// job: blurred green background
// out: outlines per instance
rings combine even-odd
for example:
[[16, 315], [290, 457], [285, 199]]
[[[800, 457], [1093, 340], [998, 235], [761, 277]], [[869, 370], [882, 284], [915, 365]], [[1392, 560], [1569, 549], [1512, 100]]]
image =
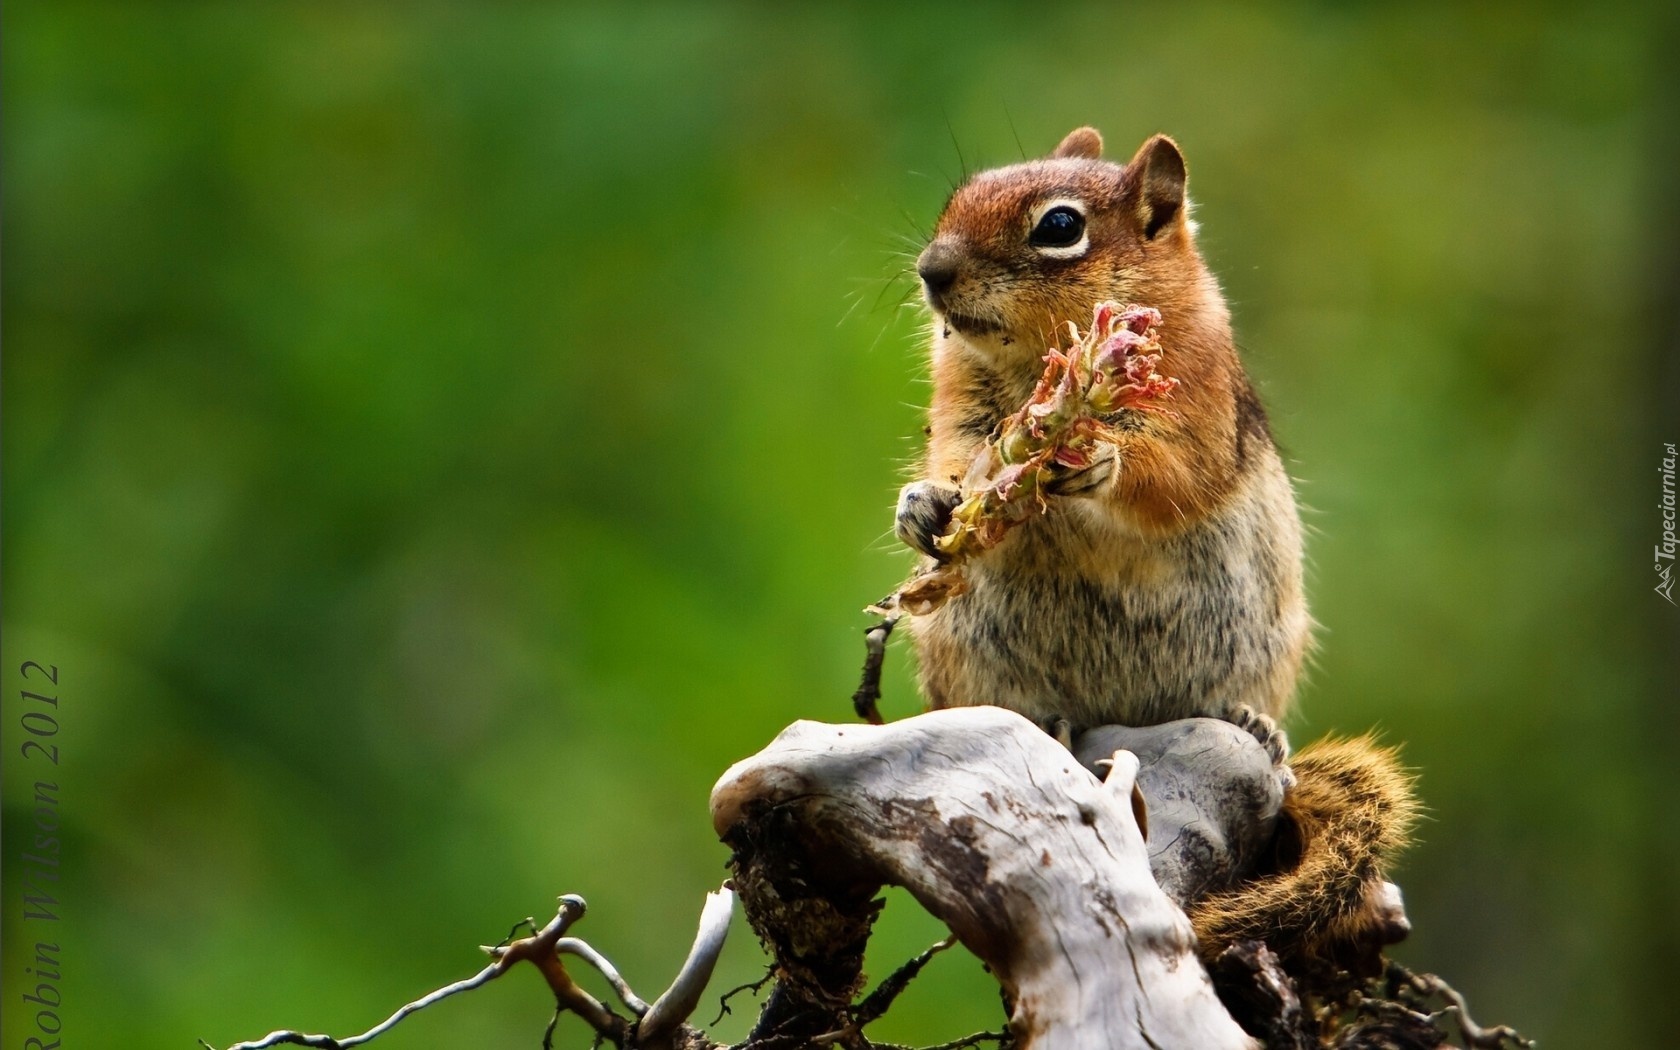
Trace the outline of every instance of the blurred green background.
[[[890, 507], [927, 398], [909, 260], [961, 170], [1044, 153], [1073, 125], [1096, 123], [1122, 158], [1157, 129], [1177, 135], [1189, 158], [1202, 238], [1309, 509], [1312, 592], [1323, 650], [1291, 726], [1296, 739], [1379, 726], [1418, 769], [1431, 816], [1401, 873], [1416, 930], [1401, 958], [1456, 982], [1482, 1019], [1513, 1023], [1548, 1046], [1666, 1046], [1679, 1028], [1674, 775], [1680, 613], [1652, 593], [1660, 442], [1680, 439], [1675, 395], [1674, 22], [1651, 7], [1161, 6], [1012, 7], [973, 3], [800, 10], [785, 6], [7, 5], [3, 70], [6, 1046], [21, 1046], [31, 1016], [18, 1002], [38, 925], [18, 922], [35, 764], [19, 761], [17, 664], [31, 658], [61, 667], [65, 1035], [81, 1045], [180, 1048], [292, 1026], [346, 1035], [481, 963], [473, 948], [572, 891], [592, 904], [581, 927], [645, 995], [658, 992], [683, 957], [703, 894], [725, 874], [705, 809], [712, 780], [796, 717], [844, 720], [860, 657], [861, 606], [897, 582], [908, 561], [890, 537]], [[536, 1046], [549, 1010], [534, 973], [420, 1015], [379, 1046]], [[939, 958], [873, 1035], [935, 1043], [998, 1023], [995, 990], [972, 958]], [[896, 895], [876, 944], [875, 977], [941, 933]], [[717, 989], [756, 977], [762, 957], [739, 922]], [[913, 712], [909, 652], [894, 648], [885, 709]], [[742, 999], [719, 1033], [738, 1037], [754, 1010]], [[565, 1021], [558, 1046], [588, 1045], [581, 1023]]]

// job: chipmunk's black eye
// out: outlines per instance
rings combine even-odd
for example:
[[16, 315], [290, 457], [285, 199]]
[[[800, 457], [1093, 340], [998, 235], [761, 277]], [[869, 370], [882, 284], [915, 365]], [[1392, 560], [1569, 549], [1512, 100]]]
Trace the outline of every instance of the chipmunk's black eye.
[[1029, 243], [1036, 247], [1068, 247], [1077, 243], [1085, 233], [1085, 218], [1071, 206], [1062, 205], [1050, 209], [1040, 219], [1029, 238]]

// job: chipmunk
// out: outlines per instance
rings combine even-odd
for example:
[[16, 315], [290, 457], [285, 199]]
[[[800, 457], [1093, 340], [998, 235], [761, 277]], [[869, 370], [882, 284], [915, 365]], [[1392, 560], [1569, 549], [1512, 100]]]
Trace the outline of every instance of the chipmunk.
[[[900, 493], [894, 531], [927, 559], [940, 560], [935, 543], [964, 495], [987, 480], [967, 476], [996, 426], [1028, 399], [1068, 321], [1088, 319], [1098, 301], [1133, 302], [1160, 310], [1161, 370], [1180, 381], [1163, 412], [1124, 411], [1105, 421], [1118, 435], [1090, 467], [1059, 470], [1042, 511], [963, 566], [968, 590], [929, 613], [909, 617], [927, 707], [994, 704], [1073, 731], [1105, 724], [1148, 725], [1196, 716], [1225, 718], [1251, 728], [1282, 766], [1288, 747], [1275, 725], [1293, 698], [1313, 631], [1302, 585], [1302, 532], [1293, 492], [1263, 410], [1236, 352], [1227, 304], [1196, 247], [1183, 155], [1172, 138], [1152, 136], [1124, 166], [1103, 159], [1100, 133], [1084, 126], [1068, 134], [1048, 157], [979, 173], [954, 191], [916, 265], [932, 315], [932, 397], [923, 474]], [[1375, 856], [1398, 847], [1411, 817], [1409, 783], [1388, 752], [1366, 745], [1296, 762], [1321, 778], [1285, 796], [1302, 859], [1295, 869], [1319, 887], [1271, 885], [1263, 900], [1220, 899], [1218, 912], [1197, 925], [1206, 940], [1229, 942], [1231, 930], [1251, 936], [1316, 892], [1331, 915], [1307, 915], [1330, 940], [1393, 921], [1393, 908], [1380, 901]], [[1374, 818], [1390, 833], [1353, 858], [1344, 819]], [[1337, 890], [1329, 893], [1314, 847], [1331, 850]], [[1303, 952], [1324, 946], [1296, 929]], [[1352, 789], [1349, 768], [1368, 776]]]
[[1099, 299], [1129, 300], [1159, 309], [1163, 369], [1181, 382], [1165, 413], [1124, 413], [1114, 424], [1126, 432], [1093, 467], [1057, 478], [1046, 510], [969, 568], [967, 596], [911, 623], [929, 707], [986, 702], [1039, 719], [1065, 717], [1076, 726], [1154, 723], [1198, 715], [1227, 716], [1245, 705], [1264, 716], [1282, 716], [1294, 692], [1312, 629], [1303, 594], [1301, 528], [1289, 479], [1273, 443], [1266, 417], [1236, 354], [1226, 302], [1195, 247], [1182, 153], [1170, 138], [1156, 135], [1124, 166], [1102, 160], [1099, 133], [1083, 127], [1068, 135], [1048, 158], [981, 173], [955, 191], [917, 265], [933, 315], [933, 395], [924, 479], [905, 486], [900, 498], [895, 531], [908, 544], [931, 558], [971, 463], [997, 423], [1027, 400], [1066, 321], [1087, 318]]

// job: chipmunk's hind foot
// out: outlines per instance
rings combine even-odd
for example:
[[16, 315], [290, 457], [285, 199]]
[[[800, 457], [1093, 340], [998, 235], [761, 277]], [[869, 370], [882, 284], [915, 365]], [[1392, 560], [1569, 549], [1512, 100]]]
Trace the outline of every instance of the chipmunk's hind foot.
[[1239, 706], [1227, 715], [1228, 721], [1251, 734], [1268, 753], [1286, 792], [1295, 786], [1296, 778], [1288, 763], [1291, 751], [1287, 735], [1271, 716], [1261, 714], [1247, 704]]

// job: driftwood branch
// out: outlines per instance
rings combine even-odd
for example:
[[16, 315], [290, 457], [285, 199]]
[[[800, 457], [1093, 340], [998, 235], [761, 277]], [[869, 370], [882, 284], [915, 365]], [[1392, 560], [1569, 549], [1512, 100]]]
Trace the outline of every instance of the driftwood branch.
[[[420, 1010], [488, 983], [523, 961], [542, 972], [559, 1014], [576, 1013], [603, 1042], [624, 1050], [725, 1050], [686, 1021], [700, 1001], [721, 951], [736, 898], [771, 956], [773, 987], [742, 1050], [878, 1047], [864, 1033], [934, 956], [959, 941], [986, 963], [1005, 993], [1008, 1029], [971, 1035], [927, 1050], [956, 1050], [994, 1042], [1004, 1050], [1059, 1048], [1270, 1048], [1274, 1050], [1439, 1050], [1450, 1045], [1441, 1023], [1455, 1020], [1466, 1047], [1528, 1046], [1508, 1027], [1479, 1027], [1468, 1017], [1462, 996], [1437, 978], [1394, 967], [1330, 986], [1306, 981], [1262, 941], [1236, 941], [1204, 970], [1185, 908], [1236, 887], [1275, 853], [1287, 775], [1251, 732], [1220, 720], [1197, 719], [1142, 729], [1101, 726], [1064, 745], [1021, 717], [992, 707], [932, 712], [884, 726], [798, 723], [720, 778], [711, 796], [714, 827], [732, 850], [733, 879], [707, 899], [690, 954], [667, 991], [650, 1001], [639, 996], [604, 953], [568, 932], [586, 910], [582, 898], [567, 895], [548, 924], [485, 950], [494, 960], [480, 972], [407, 1003], [371, 1030], [342, 1038], [284, 1029], [227, 1050], [260, 1050], [285, 1045], [346, 1049], [371, 1042]], [[953, 932], [864, 994], [863, 953], [888, 884], [902, 886]], [[565, 959], [580, 960], [600, 972], [628, 1015], [597, 999], [572, 981]], [[1397, 891], [1386, 885], [1393, 921], [1404, 924]]]
[[[749, 917], [767, 943], [782, 947], [809, 935], [813, 901], [826, 897], [843, 922], [821, 924], [849, 941], [874, 918], [867, 903], [882, 884], [902, 885], [992, 969], [1012, 1005], [1010, 1028], [1020, 1047], [1251, 1047], [1256, 1045], [1225, 1012], [1196, 956], [1189, 921], [1154, 880], [1140, 823], [1144, 803], [1136, 790], [1137, 757], [1116, 752], [1106, 779], [1100, 782], [1057, 743], [1019, 715], [993, 708], [963, 708], [932, 713], [878, 727], [795, 723], [761, 753], [729, 769], [713, 791], [713, 825], [737, 851], [737, 880]], [[792, 872], [760, 863], [765, 850], [792, 863]], [[806, 1012], [820, 1012], [822, 995], [800, 988], [812, 999]]]

